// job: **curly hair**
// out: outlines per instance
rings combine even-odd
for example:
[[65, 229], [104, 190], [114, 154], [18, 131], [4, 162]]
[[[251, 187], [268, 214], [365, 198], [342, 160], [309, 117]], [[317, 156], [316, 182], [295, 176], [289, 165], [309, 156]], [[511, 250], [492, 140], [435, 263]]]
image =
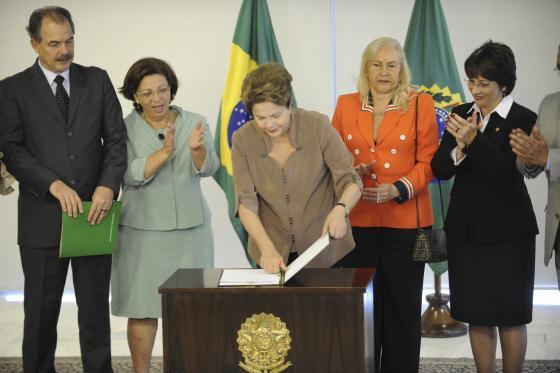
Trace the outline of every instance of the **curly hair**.
[[260, 66], [247, 75], [243, 83], [241, 91], [241, 99], [247, 110], [252, 113], [253, 105], [264, 102], [270, 102], [279, 105], [289, 107], [292, 99], [292, 87], [291, 85], [292, 77], [285, 67], [276, 63], [268, 63]]

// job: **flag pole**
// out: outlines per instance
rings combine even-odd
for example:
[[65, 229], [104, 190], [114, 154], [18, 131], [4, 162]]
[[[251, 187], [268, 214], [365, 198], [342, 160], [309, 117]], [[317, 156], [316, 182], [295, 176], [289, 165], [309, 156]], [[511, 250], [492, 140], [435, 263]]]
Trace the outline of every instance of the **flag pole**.
[[426, 299], [429, 305], [421, 317], [421, 327], [422, 337], [435, 338], [440, 338], [455, 337], [465, 335], [468, 330], [467, 324], [458, 321], [452, 318], [449, 310], [448, 303], [450, 298], [448, 294], [442, 294], [441, 289], [441, 275], [434, 273], [434, 281], [435, 293], [426, 295]]
[[[419, 86], [420, 90], [432, 94], [436, 108], [436, 117], [438, 124], [440, 140], [443, 135], [447, 116], [453, 107], [462, 103], [464, 95], [455, 60], [443, 9], [440, 0], [415, 0], [408, 28], [404, 47], [414, 84]], [[441, 274], [447, 270], [447, 262], [443, 261], [430, 264], [434, 277], [435, 293], [425, 296], [429, 304], [421, 319], [422, 337], [450, 337], [464, 335], [467, 331], [467, 325], [452, 319], [448, 305], [450, 296], [441, 292]], [[444, 215], [444, 204], [440, 189], [441, 201], [435, 201], [432, 197], [432, 206], [441, 204], [441, 211], [434, 209], [434, 223], [432, 229], [443, 229]], [[445, 198], [449, 198], [450, 184], [446, 184]]]
[[[256, 264], [247, 252], [248, 240], [248, 235], [238, 217], [235, 216], [236, 206], [235, 190], [233, 180], [233, 165], [231, 157], [233, 133], [252, 118], [249, 112], [240, 99], [243, 79], [259, 65], [270, 62], [282, 63], [282, 59], [273, 28], [268, 6], [266, 0], [243, 0], [238, 17], [230, 51], [230, 60], [215, 131], [215, 148], [220, 161], [220, 167], [213, 177], [225, 193], [228, 203], [228, 215], [235, 231], [244, 247], [246, 256], [251, 266], [255, 268]], [[296, 104], [292, 94], [292, 105]]]

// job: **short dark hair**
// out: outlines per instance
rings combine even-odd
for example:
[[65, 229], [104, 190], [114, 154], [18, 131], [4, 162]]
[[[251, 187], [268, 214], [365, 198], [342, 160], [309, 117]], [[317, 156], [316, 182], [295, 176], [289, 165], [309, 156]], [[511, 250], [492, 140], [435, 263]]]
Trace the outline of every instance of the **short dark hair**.
[[500, 88], [505, 88], [505, 95], [509, 95], [513, 91], [516, 81], [516, 64], [514, 55], [511, 49], [505, 44], [489, 40], [473, 52], [466, 60], [464, 65], [466, 74], [471, 79], [479, 76], [497, 83]]
[[133, 101], [135, 109], [140, 112], [142, 111], [142, 107], [135, 100], [134, 96], [143, 78], [150, 75], [159, 74], [165, 77], [170, 87], [171, 95], [171, 100], [173, 100], [178, 90], [178, 80], [176, 74], [168, 63], [160, 59], [150, 57], [140, 59], [133, 64], [129, 69], [124, 79], [123, 85], [118, 91], [127, 99]]
[[248, 110], [252, 113], [252, 108], [254, 104], [265, 102], [270, 102], [279, 105], [289, 107], [291, 103], [292, 93], [292, 87], [291, 85], [292, 77], [285, 67], [277, 63], [268, 63], [260, 66], [248, 74], [244, 80], [241, 91], [241, 96], [243, 103]]
[[41, 42], [41, 30], [42, 22], [45, 17], [52, 19], [55, 23], [60, 24], [65, 23], [63, 22], [68, 21], [71, 27], [72, 32], [74, 35], [75, 31], [74, 24], [70, 12], [66, 9], [61, 7], [55, 6], [45, 6], [45, 7], [34, 10], [30, 16], [28, 25], [26, 29], [30, 37], [37, 42]]

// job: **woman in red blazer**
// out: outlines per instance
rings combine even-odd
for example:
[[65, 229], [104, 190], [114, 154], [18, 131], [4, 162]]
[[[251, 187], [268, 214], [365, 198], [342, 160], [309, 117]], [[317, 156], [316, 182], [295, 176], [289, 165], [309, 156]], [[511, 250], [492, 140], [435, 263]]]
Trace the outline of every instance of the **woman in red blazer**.
[[355, 249], [336, 264], [343, 267], [375, 267], [375, 352], [377, 372], [418, 372], [421, 332], [420, 319], [424, 264], [413, 262], [411, 258], [417, 226], [428, 227], [433, 224], [433, 215], [427, 186], [432, 178], [430, 162], [438, 146], [438, 138], [434, 104], [430, 95], [417, 92], [410, 85], [410, 73], [403, 50], [398, 41], [390, 38], [380, 38], [369, 44], [363, 52], [357, 93], [340, 96], [333, 119], [333, 124], [354, 157], [354, 165], [363, 180], [364, 190], [362, 198], [350, 214], [350, 220], [356, 245]]

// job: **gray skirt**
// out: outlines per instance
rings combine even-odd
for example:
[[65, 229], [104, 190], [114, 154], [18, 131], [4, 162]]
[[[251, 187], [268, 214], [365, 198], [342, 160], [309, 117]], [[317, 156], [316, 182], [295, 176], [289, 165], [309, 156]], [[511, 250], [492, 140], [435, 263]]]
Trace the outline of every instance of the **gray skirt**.
[[125, 226], [119, 226], [119, 238], [117, 248], [113, 256], [111, 284], [111, 313], [116, 316], [121, 316], [131, 318], [161, 318], [161, 299], [157, 288], [179, 268], [213, 268], [213, 237], [210, 220], [206, 220], [203, 224], [192, 228], [167, 231], [156, 231], [140, 230]]

